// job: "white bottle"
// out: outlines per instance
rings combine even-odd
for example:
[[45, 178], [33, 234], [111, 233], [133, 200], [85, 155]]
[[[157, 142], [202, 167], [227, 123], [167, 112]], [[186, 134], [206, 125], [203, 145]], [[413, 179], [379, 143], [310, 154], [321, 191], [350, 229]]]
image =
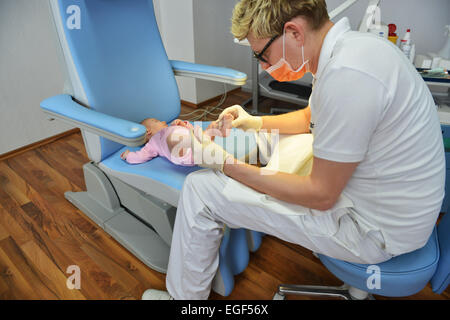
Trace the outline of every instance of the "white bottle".
[[447, 39], [446, 43], [442, 49], [438, 52], [438, 55], [444, 59], [449, 60], [450, 60], [450, 25], [447, 25], [445, 28], [446, 36], [447, 34]]
[[411, 42], [410, 29], [407, 29], [407, 31], [401, 41], [400, 48], [405, 55], [406, 55], [408, 59], [410, 59], [411, 47]]

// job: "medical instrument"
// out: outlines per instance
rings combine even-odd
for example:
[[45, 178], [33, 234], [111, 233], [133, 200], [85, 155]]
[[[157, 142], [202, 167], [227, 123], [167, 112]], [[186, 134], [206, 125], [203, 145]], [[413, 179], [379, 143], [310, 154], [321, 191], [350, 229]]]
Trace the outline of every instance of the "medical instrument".
[[[180, 98], [175, 76], [185, 76], [239, 85], [245, 84], [247, 78], [246, 74], [231, 69], [204, 65], [168, 59], [157, 25], [152, 2], [147, 0], [117, 0], [113, 1], [95, 0], [50, 0], [50, 9], [72, 90], [69, 94], [58, 95], [41, 101], [41, 108], [51, 118], [58, 119], [80, 128], [90, 162], [82, 166], [87, 190], [83, 192], [66, 192], [65, 197], [121, 244], [149, 267], [159, 272], [166, 273], [178, 200], [186, 175], [201, 168], [176, 166], [160, 156], [140, 165], [128, 165], [120, 157], [123, 151], [139, 147], [144, 143], [146, 128], [139, 122], [146, 118], [155, 118], [168, 123], [177, 118], [180, 112]], [[256, 250], [261, 242], [261, 234], [250, 230], [241, 229], [225, 233], [226, 240], [234, 244], [220, 250], [229, 258], [220, 261], [217, 275], [212, 289], [221, 295], [229, 295], [234, 285], [232, 277], [239, 270], [224, 274], [228, 263], [236, 263], [245, 268], [248, 262], [248, 252]], [[233, 129], [227, 140], [217, 136], [215, 142], [239, 159], [243, 160], [257, 151], [255, 138]], [[245, 242], [233, 238], [236, 233], [243, 233]], [[206, 129], [210, 122], [201, 122], [202, 129]], [[206, 109], [204, 113], [216, 111]]]

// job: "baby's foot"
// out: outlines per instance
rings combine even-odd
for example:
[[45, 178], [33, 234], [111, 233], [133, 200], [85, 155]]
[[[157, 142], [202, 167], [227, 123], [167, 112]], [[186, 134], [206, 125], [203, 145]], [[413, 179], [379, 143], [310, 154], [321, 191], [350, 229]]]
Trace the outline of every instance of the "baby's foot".
[[234, 119], [233, 115], [231, 114], [225, 114], [219, 123], [219, 129], [221, 133], [222, 137], [224, 137], [228, 136], [232, 128], [232, 122]]

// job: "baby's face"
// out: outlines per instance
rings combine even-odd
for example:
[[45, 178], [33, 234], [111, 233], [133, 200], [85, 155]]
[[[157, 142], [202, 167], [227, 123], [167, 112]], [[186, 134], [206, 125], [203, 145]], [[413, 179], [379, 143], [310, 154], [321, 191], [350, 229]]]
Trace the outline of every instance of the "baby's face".
[[165, 121], [160, 121], [156, 119], [152, 118], [147, 118], [149, 119], [145, 119], [142, 123], [147, 129], [147, 141], [155, 134], [159, 131], [168, 126]]

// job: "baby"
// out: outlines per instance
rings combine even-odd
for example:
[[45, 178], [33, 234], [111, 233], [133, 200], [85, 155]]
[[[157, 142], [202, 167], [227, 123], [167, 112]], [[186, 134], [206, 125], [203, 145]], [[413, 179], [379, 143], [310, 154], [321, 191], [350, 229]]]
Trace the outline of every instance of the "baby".
[[[187, 121], [176, 119], [168, 126], [165, 121], [161, 121], [151, 118], [147, 118], [140, 123], [147, 128], [145, 144], [140, 150], [133, 152], [126, 150], [121, 155], [122, 159], [131, 164], [138, 164], [148, 161], [157, 156], [163, 156], [173, 163], [178, 165], [187, 166], [195, 166], [190, 141], [190, 130], [194, 129], [192, 125]], [[210, 124], [204, 133], [209, 135], [213, 141], [216, 135], [223, 136], [227, 136], [227, 130], [232, 128], [231, 124], [234, 118], [231, 114], [226, 116], [221, 120], [214, 121]]]

